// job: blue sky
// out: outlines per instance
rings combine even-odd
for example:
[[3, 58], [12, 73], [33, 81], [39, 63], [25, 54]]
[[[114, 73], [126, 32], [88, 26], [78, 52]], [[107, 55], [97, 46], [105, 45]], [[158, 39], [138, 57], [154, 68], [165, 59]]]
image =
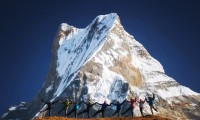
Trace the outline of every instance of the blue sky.
[[199, 41], [200, 29], [200, 4], [198, 0], [116, 0], [73, 0], [69, 1], [64, 0], [32, 1], [21, 0], [15, 1], [0, 0], [0, 13], [1, 17], [0, 28], [1, 41], [0, 48], [0, 78], [1, 82], [0, 93], [1, 98], [0, 113], [6, 110], [10, 106], [17, 104], [21, 101], [30, 101], [39, 91], [46, 77], [50, 63], [51, 51], [53, 40], [60, 24], [64, 22], [79, 28], [85, 28], [97, 15], [106, 14], [114, 12], [118, 14], [125, 29], [128, 32], [132, 35], [141, 43], [142, 43], [152, 56], [162, 63], [164, 67], [166, 74], [178, 81], [182, 85], [187, 86], [196, 92], [200, 92], [200, 78], [199, 74], [200, 62], [200, 45]]

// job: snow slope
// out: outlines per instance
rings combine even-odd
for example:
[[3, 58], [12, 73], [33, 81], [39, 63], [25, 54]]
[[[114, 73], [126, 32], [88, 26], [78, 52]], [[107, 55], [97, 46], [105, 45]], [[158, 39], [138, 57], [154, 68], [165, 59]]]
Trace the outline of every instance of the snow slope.
[[[113, 13], [114, 14], [105, 15], [101, 15], [94, 19], [92, 23], [84, 29], [80, 29], [74, 28], [74, 32], [65, 37], [60, 39], [60, 46], [58, 50], [58, 55], [57, 70], [62, 80], [61, 81], [59, 86], [57, 90], [54, 94], [55, 96], [59, 96], [66, 87], [70, 84], [71, 80], [73, 80], [76, 75], [77, 71], [86, 63], [88, 59], [92, 57], [93, 54], [98, 51], [99, 47], [100, 49], [105, 40], [104, 38], [106, 37], [107, 33], [112, 26], [117, 16], [117, 14]], [[66, 24], [62, 24], [61, 27], [62, 29], [66, 30]], [[90, 39], [90, 34], [95, 34]], [[94, 29], [95, 29], [95, 33], [92, 33]], [[87, 40], [92, 39], [91, 42]], [[98, 34], [98, 32], [100, 33], [102, 34]]]

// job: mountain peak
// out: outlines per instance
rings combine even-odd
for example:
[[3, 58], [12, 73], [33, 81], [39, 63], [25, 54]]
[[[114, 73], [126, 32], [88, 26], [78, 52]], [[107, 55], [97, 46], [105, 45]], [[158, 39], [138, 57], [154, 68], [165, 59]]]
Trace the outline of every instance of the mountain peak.
[[[58, 35], [55, 40], [55, 46], [53, 46], [52, 59], [46, 81], [45, 82], [40, 92], [30, 104], [23, 104], [16, 107], [13, 107], [2, 117], [6, 119], [12, 119], [16, 118], [29, 119], [43, 115], [38, 111], [43, 111], [46, 106], [39, 101], [42, 98], [53, 101], [71, 99], [75, 101], [89, 100], [93, 102], [103, 103], [105, 101], [110, 102], [117, 101], [122, 102], [125, 98], [135, 97], [139, 99], [143, 99], [148, 97], [153, 93], [155, 93], [156, 99], [155, 97], [156, 106], [159, 107], [159, 113], [155, 113], [165, 116], [170, 116], [174, 119], [178, 118], [183, 119], [190, 118], [190, 116], [195, 116], [200, 117], [199, 114], [200, 109], [198, 105], [200, 101], [199, 94], [186, 87], [182, 86], [173, 79], [165, 74], [163, 67], [160, 62], [153, 58], [144, 47], [144, 46], [137, 41], [127, 32], [124, 29], [117, 14], [112, 12], [111, 14], [101, 15], [97, 16], [85, 29], [78, 29], [65, 23], [61, 24]], [[148, 104], [143, 104], [147, 114], [151, 113]], [[55, 109], [52, 110], [54, 115], [58, 112], [59, 106], [55, 106]], [[135, 109], [134, 112], [136, 116], [140, 116], [139, 109]], [[98, 106], [93, 105], [93, 109], [98, 109]], [[110, 111], [111, 113], [113, 110], [113, 106]], [[27, 108], [29, 112], [27, 114]]]
[[59, 34], [60, 39], [59, 42], [60, 46], [62, 44], [64, 39], [69, 39], [71, 38], [79, 32], [84, 31], [88, 31], [86, 30], [92, 29], [92, 30], [96, 29], [96, 30], [102, 27], [102, 26], [105, 27], [111, 28], [116, 21], [117, 18], [119, 22], [119, 16], [115, 13], [109, 13], [111, 14], [101, 15], [97, 16], [85, 29], [80, 29], [76, 28], [73, 26], [68, 25], [67, 23], [63, 23], [60, 25]]
[[98, 19], [100, 21], [103, 19], [114, 19], [118, 17], [117, 13], [109, 13], [111, 14], [100, 15], [95, 18]]
[[99, 23], [103, 24], [102, 23], [106, 24], [105, 23], [104, 21], [109, 20], [110, 22], [111, 20], [113, 24], [116, 20], [119, 20], [119, 15], [118, 17], [117, 13], [109, 13], [111, 14], [100, 15], [95, 18], [95, 21], [96, 19]]
[[92, 28], [99, 26], [103, 26], [101, 25], [106, 26], [111, 28], [115, 22], [117, 18], [119, 18], [117, 14], [115, 13], [109, 13], [111, 14], [100, 15], [95, 18], [89, 25], [89, 26], [86, 27], [87, 30], [89, 27], [94, 27]]

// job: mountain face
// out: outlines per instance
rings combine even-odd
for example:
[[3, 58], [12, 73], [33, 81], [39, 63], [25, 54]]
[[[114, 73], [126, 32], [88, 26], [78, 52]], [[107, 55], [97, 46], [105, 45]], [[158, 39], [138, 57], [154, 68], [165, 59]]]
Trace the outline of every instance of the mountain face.
[[[85, 29], [79, 29], [64, 23], [62, 23], [55, 38], [52, 49], [52, 58], [48, 74], [42, 88], [36, 97], [29, 103], [22, 102], [20, 105], [12, 107], [0, 118], [3, 119], [21, 119], [25, 120], [34, 118], [41, 115], [39, 112], [46, 107], [40, 100], [41, 99], [54, 101], [59, 99], [63, 101], [69, 99], [80, 101], [82, 100], [102, 103], [106, 100], [108, 103], [117, 101], [121, 102], [126, 98], [135, 97], [139, 99], [142, 99], [155, 93], [156, 97], [155, 105], [158, 109], [158, 112], [153, 112], [161, 116], [168, 117], [174, 119], [200, 119], [200, 95], [188, 88], [179, 84], [172, 78], [166, 75], [162, 65], [148, 53], [144, 46], [137, 41], [130, 34], [126, 32], [120, 22], [119, 16], [114, 13], [97, 16]], [[63, 106], [56, 102], [52, 109], [52, 115], [55, 115]], [[151, 114], [148, 104], [145, 102], [144, 109], [144, 114]], [[108, 108], [107, 116], [115, 110], [114, 106]], [[137, 106], [134, 112], [135, 116], [140, 116], [139, 108]], [[95, 105], [92, 109], [97, 110], [101, 106]], [[128, 107], [124, 104], [122, 112]], [[83, 109], [84, 105], [80, 107]], [[84, 117], [84, 115], [80, 116], [78, 117]]]

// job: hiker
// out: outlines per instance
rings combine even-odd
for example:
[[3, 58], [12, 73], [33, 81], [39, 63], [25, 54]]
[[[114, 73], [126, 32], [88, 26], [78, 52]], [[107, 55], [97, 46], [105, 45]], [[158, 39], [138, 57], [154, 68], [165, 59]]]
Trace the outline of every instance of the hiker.
[[76, 100], [75, 102], [71, 102], [74, 104], [74, 108], [66, 115], [68, 116], [72, 113], [74, 112], [75, 118], [77, 118], [77, 110], [79, 110], [80, 106], [80, 104], [83, 102], [78, 103]]
[[67, 116], [67, 112], [69, 107], [72, 103], [72, 101], [68, 99], [64, 102], [63, 102], [59, 100], [60, 103], [64, 104], [63, 108], [57, 113], [59, 115], [64, 109], [65, 111], [65, 116]]
[[87, 106], [86, 109], [78, 113], [79, 116], [81, 114], [87, 112], [87, 117], [90, 118], [90, 111], [89, 111], [91, 107], [95, 104], [97, 103], [93, 103], [93, 105], [89, 100], [87, 103], [83, 101], [82, 102]]
[[138, 102], [139, 103], [139, 107], [141, 115], [144, 116], [143, 112], [143, 108], [144, 106], [145, 100], [140, 99]]
[[136, 99], [131, 98], [130, 100], [125, 100], [130, 103], [130, 105], [125, 112], [122, 113], [123, 116], [126, 112], [131, 111], [131, 114], [133, 118], [134, 111], [134, 107], [135, 109], [137, 99], [135, 98]]
[[40, 110], [40, 114], [42, 112], [48, 111], [49, 113], [49, 118], [51, 115], [51, 111], [52, 105], [58, 102], [58, 100], [54, 102], [47, 101], [45, 102], [42, 98], [41, 101], [47, 105], [47, 108], [41, 111]]
[[115, 111], [111, 116], [113, 116], [117, 113], [118, 113], [118, 117], [122, 116], [121, 115], [121, 107], [126, 100], [125, 100], [121, 103], [120, 104], [118, 100], [116, 104], [112, 103], [111, 104], [111, 105], [115, 105], [116, 106], [116, 110]]
[[106, 108], [108, 107], [106, 106], [111, 106], [111, 105], [106, 103], [106, 101], [103, 102], [105, 103], [101, 104], [96, 102], [96, 104], [101, 105], [101, 109], [99, 110], [93, 115], [91, 116], [95, 116], [99, 113], [102, 113], [102, 117], [104, 117], [104, 113]]
[[156, 112], [157, 110], [154, 106], [155, 94], [153, 92], [153, 97], [148, 97], [148, 100], [146, 97], [145, 99], [148, 104], [149, 104], [152, 115], [154, 115], [153, 112], [153, 108]]

